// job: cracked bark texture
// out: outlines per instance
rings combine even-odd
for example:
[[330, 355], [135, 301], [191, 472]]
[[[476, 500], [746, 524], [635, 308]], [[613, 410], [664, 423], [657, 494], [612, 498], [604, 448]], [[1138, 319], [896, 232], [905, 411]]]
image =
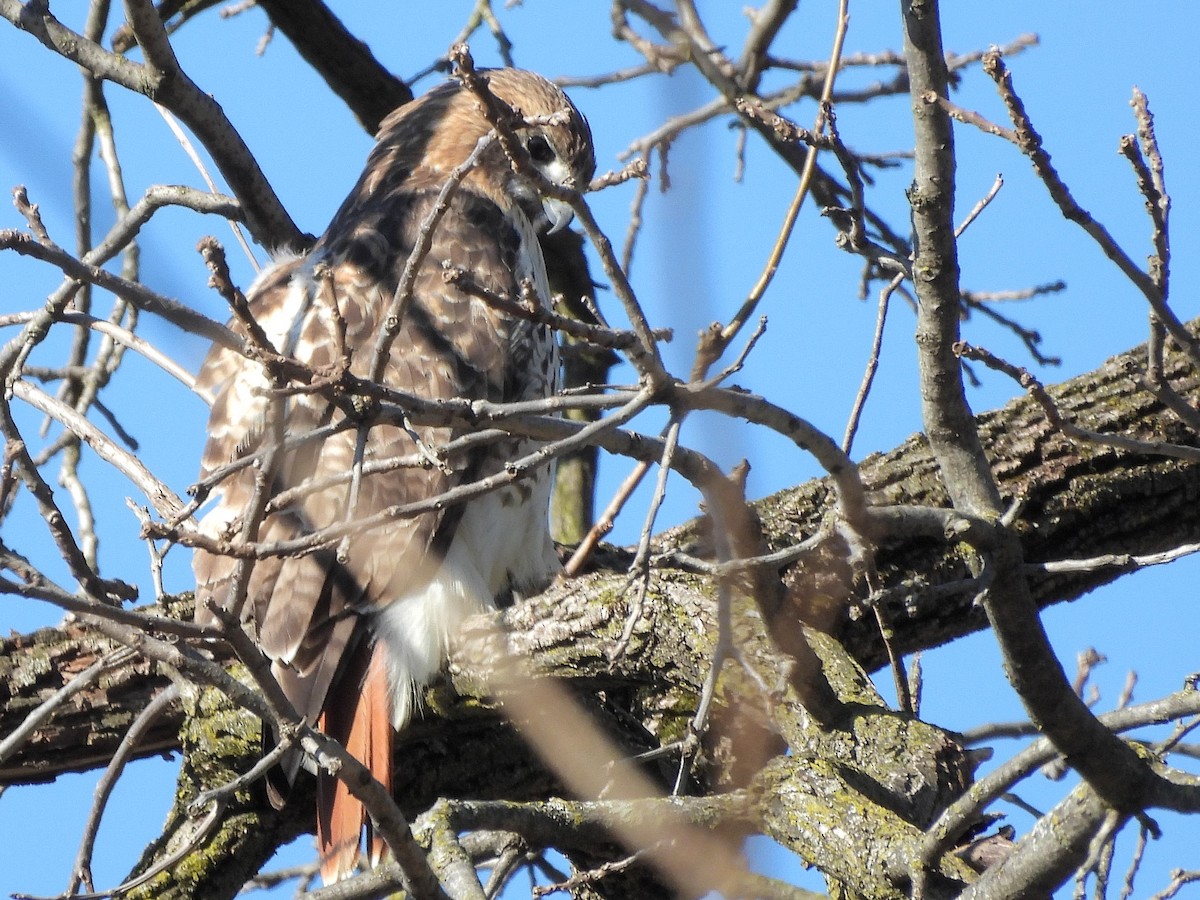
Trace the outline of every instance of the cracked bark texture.
[[[719, 682], [717, 725], [696, 776], [703, 787], [746, 794], [753, 812], [736, 827], [763, 831], [830, 871], [853, 896], [894, 896], [897, 860], [913, 859], [923, 825], [970, 781], [970, 764], [952, 734], [887, 709], [861, 671], [881, 667], [886, 657], [872, 618], [848, 614], [858, 592], [834, 542], [783, 572], [797, 616], [824, 631], [810, 633], [831, 683], [848, 711], [832, 729], [820, 730], [787, 695], [762, 696], [741, 668], [728, 663]], [[714, 586], [707, 578], [669, 569], [654, 573], [645, 611], [626, 654], [610, 666], [608, 654], [623, 627], [630, 600], [621, 551], [607, 550], [598, 570], [502, 613], [512, 652], [532, 660], [536, 671], [566, 679], [624, 749], [635, 753], [684, 734], [712, 651]], [[1019, 527], [1027, 560], [1046, 561], [1111, 553], [1151, 553], [1200, 539], [1200, 465], [1175, 459], [1143, 456], [1069, 441], [1051, 428], [1037, 405], [1024, 397], [979, 418], [982, 439], [1007, 504], [1020, 497], [1024, 504]], [[447, 682], [430, 689], [427, 718], [401, 736], [398, 799], [413, 816], [440, 798], [536, 799], [555, 795], [557, 786], [515, 733], [490, 708], [468, 666], [455, 664]], [[139, 659], [110, 671], [56, 714], [26, 746], [0, 766], [0, 784], [29, 783], [104, 764], [135, 715], [166, 682], [165, 674]], [[894, 541], [881, 550], [886, 619], [902, 652], [931, 647], [985, 626], [969, 590], [939, 596], [934, 590], [970, 576], [969, 550], [924, 539]], [[160, 877], [142, 896], [228, 896], [246, 872], [307, 823], [294, 807], [276, 813], [253, 790], [230, 806], [209, 849]], [[189, 695], [184, 707], [161, 719], [140, 751], [144, 756], [190, 746], [168, 841], [197, 785], [213, 786], [250, 766], [260, 753], [257, 721], [222, 702]], [[0, 733], [9, 734], [32, 708], [113, 647], [81, 624], [70, 624], [0, 642]], [[1093, 430], [1182, 443], [1194, 441], [1138, 383], [1140, 347], [1051, 390], [1065, 417]], [[926, 443], [919, 435], [861, 465], [874, 502], [946, 505]], [[772, 549], [814, 534], [828, 512], [828, 485], [816, 480], [755, 503]], [[736, 641], [768, 686], [783, 684], [786, 661], [769, 645], [754, 610], [738, 607], [735, 618]], [[1116, 566], [1084, 573], [1034, 576], [1031, 585], [1039, 606], [1073, 600], [1126, 571]], [[705, 523], [700, 520], [659, 535], [656, 548], [705, 553]], [[1176, 354], [1167, 374], [1185, 396], [1200, 396], [1200, 374]], [[829, 824], [852, 822], [853, 847], [828, 847]], [[961, 886], [970, 874], [952, 859], [942, 863], [941, 884]], [[188, 600], [181, 597], [164, 611], [186, 617]], [[669, 778], [669, 763], [652, 774]]]

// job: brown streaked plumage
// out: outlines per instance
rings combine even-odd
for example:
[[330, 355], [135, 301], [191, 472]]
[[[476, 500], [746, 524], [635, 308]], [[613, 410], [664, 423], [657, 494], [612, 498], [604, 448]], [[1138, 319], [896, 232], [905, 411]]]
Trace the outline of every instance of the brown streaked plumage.
[[[390, 789], [392, 733], [410, 718], [417, 691], [436, 674], [460, 619], [510, 594], [537, 591], [559, 570], [546, 522], [550, 475], [543, 469], [536, 477], [457, 505], [353, 534], [339, 560], [336, 546], [297, 557], [267, 557], [253, 565], [243, 614], [297, 712], [338, 739]], [[307, 256], [276, 263], [259, 277], [248, 296], [252, 312], [276, 348], [313, 367], [334, 366], [344, 345], [354, 375], [367, 375], [380, 328], [422, 226], [452, 171], [467, 159], [490, 128], [474, 95], [449, 82], [385, 118], [364, 172], [326, 231]], [[549, 330], [499, 312], [442, 279], [444, 261], [462, 268], [487, 290], [516, 297], [521, 279], [532, 278], [543, 303], [550, 302], [536, 231], [565, 224], [564, 205], [540, 198], [493, 141], [452, 195], [417, 271], [413, 292], [382, 372], [385, 385], [428, 398], [512, 401], [548, 396], [557, 385], [557, 346]], [[450, 427], [372, 424], [363, 445], [364, 472], [355, 502], [345, 476], [354, 467], [357, 428], [279, 452], [269, 496], [287, 495], [262, 518], [255, 541], [285, 541], [432, 496], [496, 472], [533, 449], [529, 441], [513, 439], [445, 455], [445, 467], [372, 468], [372, 463], [436, 450], [460, 435]], [[345, 412], [316, 394], [296, 393], [277, 405], [283, 422], [271, 421], [262, 366], [216, 347], [202, 366], [198, 381], [215, 395], [201, 473], [204, 478], [232, 461], [342, 419]], [[482, 73], [495, 96], [527, 118], [566, 114], [554, 123], [517, 128], [534, 164], [554, 182], [584, 189], [595, 170], [588, 124], [560, 90], [533, 73], [504, 69]], [[366, 813], [338, 781], [321, 773], [318, 794], [318, 832], [326, 881], [347, 876], [357, 860]], [[248, 465], [221, 481], [200, 526], [206, 534], [230, 540], [239, 533], [253, 493], [256, 467]], [[209, 606], [226, 604], [236, 567], [234, 558], [196, 551], [197, 617], [207, 619]], [[288, 784], [302, 762], [298, 753], [283, 766]], [[384, 848], [368, 833], [372, 862]]]

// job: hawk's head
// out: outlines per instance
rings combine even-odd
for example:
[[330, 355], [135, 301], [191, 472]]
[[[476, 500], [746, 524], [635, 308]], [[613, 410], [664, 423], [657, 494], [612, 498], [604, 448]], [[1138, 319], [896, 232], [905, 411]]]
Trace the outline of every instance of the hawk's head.
[[[346, 205], [379, 201], [395, 189], [410, 191], [442, 187], [450, 173], [476, 153], [479, 142], [493, 130], [479, 98], [456, 80], [439, 86], [425, 96], [396, 110], [383, 121], [364, 174]], [[591, 132], [586, 120], [562, 90], [540, 75], [517, 69], [491, 69], [478, 72], [493, 96], [513, 111], [512, 127], [537, 170], [553, 184], [585, 191], [595, 171]], [[517, 173], [497, 140], [491, 142], [462, 182], [464, 187], [489, 198], [505, 210], [517, 201], [530, 220], [557, 230], [571, 220], [571, 210], [565, 202], [542, 196], [533, 182]]]
[[[519, 124], [516, 132], [534, 167], [551, 183], [581, 191], [586, 190], [594, 173], [595, 163], [591, 132], [586, 120], [562, 90], [539, 76], [521, 70], [498, 69], [483, 73], [489, 90], [516, 113], [520, 120], [540, 120], [537, 125]], [[532, 183], [518, 175], [510, 166], [505, 188], [528, 207], [533, 205], [531, 220], [537, 221], [536, 207], [539, 203], [552, 232], [564, 227], [573, 215], [567, 203], [548, 197], [541, 197]]]

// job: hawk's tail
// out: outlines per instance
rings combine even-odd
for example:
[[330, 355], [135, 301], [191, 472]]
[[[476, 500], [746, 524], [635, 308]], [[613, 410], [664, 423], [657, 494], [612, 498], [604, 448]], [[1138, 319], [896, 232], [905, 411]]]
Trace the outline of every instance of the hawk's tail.
[[[385, 649], [377, 642], [370, 654], [356, 654], [367, 662], [360, 672], [349, 671], [335, 683], [326, 701], [319, 725], [326, 734], [340, 741], [349, 753], [365, 766], [390, 794], [392, 787], [393, 731]], [[323, 882], [329, 884], [347, 877], [354, 872], [359, 857], [362, 832], [366, 826], [369, 858], [372, 867], [378, 863], [385, 849], [385, 843], [372, 827], [362, 803], [352, 795], [342, 780], [321, 770], [318, 776], [317, 814], [317, 832]]]

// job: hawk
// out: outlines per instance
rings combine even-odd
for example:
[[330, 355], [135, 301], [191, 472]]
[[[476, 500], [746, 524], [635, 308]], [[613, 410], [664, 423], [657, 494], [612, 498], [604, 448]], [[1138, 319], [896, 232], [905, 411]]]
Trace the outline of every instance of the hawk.
[[[197, 617], [204, 622], [229, 601], [235, 579], [248, 584], [242, 616], [271, 662], [274, 675], [299, 713], [338, 740], [390, 790], [393, 730], [410, 720], [419, 690], [437, 674], [461, 619], [545, 586], [561, 568], [547, 529], [550, 472], [408, 518], [387, 512], [504, 471], [506, 464], [536, 449], [530, 440], [515, 438], [473, 444], [455, 427], [372, 421], [315, 390], [277, 391], [262, 365], [219, 346], [208, 354], [198, 380], [214, 397], [200, 477], [225, 474], [211, 490], [216, 502], [200, 521], [201, 533], [227, 542], [241, 534], [261, 544], [293, 541], [338, 525], [350, 528], [350, 537], [304, 554], [261, 557], [245, 576], [235, 557], [196, 550]], [[534, 181], [520, 175], [496, 137], [480, 98], [457, 82], [448, 82], [385, 118], [361, 177], [317, 243], [303, 256], [274, 262], [247, 294], [250, 312], [275, 350], [322, 372], [347, 364], [351, 374], [430, 400], [522, 401], [547, 397], [557, 388], [557, 343], [549, 328], [501, 311], [443, 274], [447, 265], [463, 270], [485, 291], [514, 298], [531, 281], [542, 305], [551, 303], [538, 232], [563, 228], [572, 216], [567, 203], [540, 195]], [[595, 169], [589, 124], [561, 90], [537, 74], [513, 69], [480, 71], [488, 93], [513, 111], [513, 128], [534, 167], [555, 185], [585, 189]], [[334, 777], [319, 772], [317, 828], [326, 882], [348, 875], [357, 861], [364, 827], [373, 864], [384, 849], [360, 805]], [[388, 321], [407, 269], [416, 274], [397, 321]], [[302, 762], [298, 751], [282, 767], [289, 785]], [[398, 327], [390, 346], [378, 338], [386, 326]], [[260, 521], [247, 523], [247, 512], [262, 507]], [[253, 465], [231, 465], [252, 455]]]

